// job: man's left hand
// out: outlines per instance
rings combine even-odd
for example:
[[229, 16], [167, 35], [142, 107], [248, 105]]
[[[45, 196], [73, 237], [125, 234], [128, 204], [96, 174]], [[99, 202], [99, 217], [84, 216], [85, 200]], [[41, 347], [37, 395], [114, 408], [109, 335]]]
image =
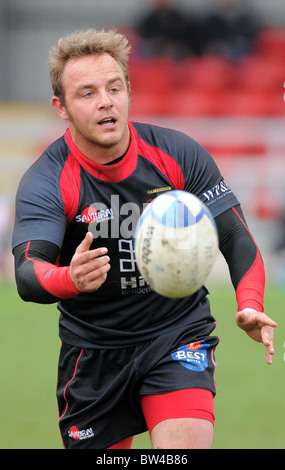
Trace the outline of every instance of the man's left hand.
[[274, 328], [278, 325], [272, 319], [262, 312], [259, 312], [255, 310], [248, 308], [241, 311], [237, 312], [236, 317], [236, 322], [238, 326], [242, 329], [253, 339], [258, 342], [263, 343], [265, 347], [265, 351], [266, 361], [269, 365], [272, 364], [272, 357], [274, 353]]

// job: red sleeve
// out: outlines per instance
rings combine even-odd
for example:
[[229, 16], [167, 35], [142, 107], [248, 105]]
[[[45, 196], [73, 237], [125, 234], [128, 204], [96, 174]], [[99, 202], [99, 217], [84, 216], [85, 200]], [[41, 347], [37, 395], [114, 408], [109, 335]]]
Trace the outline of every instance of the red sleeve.
[[29, 252], [30, 242], [28, 242], [26, 250], [25, 255], [26, 260], [33, 263], [35, 274], [38, 281], [47, 292], [54, 296], [62, 299], [70, 297], [80, 292], [71, 279], [70, 274], [70, 266], [58, 267], [53, 264], [42, 261], [39, 261], [30, 257]]
[[34, 241], [22, 244], [15, 248], [14, 252], [15, 260], [15, 268], [16, 280], [19, 294], [24, 301], [31, 301], [39, 303], [52, 303], [62, 299], [70, 298], [80, 293], [80, 291], [75, 285], [71, 279], [69, 266], [59, 267], [56, 264], [56, 260], [59, 250], [57, 246], [49, 242], [37, 241]]

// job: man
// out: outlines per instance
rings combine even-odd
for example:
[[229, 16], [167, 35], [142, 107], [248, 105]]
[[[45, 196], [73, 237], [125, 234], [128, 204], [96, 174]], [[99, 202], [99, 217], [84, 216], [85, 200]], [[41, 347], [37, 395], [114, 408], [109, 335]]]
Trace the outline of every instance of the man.
[[140, 38], [139, 50], [141, 54], [148, 56], [169, 56], [175, 59], [187, 56], [189, 47], [186, 38], [188, 39], [189, 33], [188, 27], [190, 26], [184, 11], [179, 9], [175, 0], [152, 0], [149, 11], [138, 21], [137, 28], [137, 32]]
[[[129, 46], [125, 37], [114, 32], [88, 30], [62, 38], [51, 52], [50, 71], [54, 93], [52, 104], [60, 117], [68, 122], [66, 134], [52, 144], [24, 175], [18, 189], [13, 244], [16, 277], [19, 294], [24, 300], [42, 303], [58, 302], [62, 346], [59, 361], [57, 394], [62, 438], [66, 448], [130, 448], [133, 435], [149, 429], [153, 448], [211, 448], [213, 435], [215, 382], [213, 354], [219, 339], [211, 335], [216, 325], [210, 312], [207, 288], [203, 287], [195, 294], [182, 299], [168, 299], [153, 292], [145, 283], [137, 269], [134, 256], [133, 237], [136, 221], [145, 204], [157, 194], [173, 189], [182, 189], [195, 194], [208, 204], [217, 224], [221, 250], [227, 260], [238, 303], [237, 323], [254, 339], [264, 343], [267, 363], [271, 363], [275, 323], [263, 313], [264, 270], [260, 253], [247, 227], [238, 201], [226, 184], [212, 158], [200, 145], [182, 133], [147, 124], [129, 122], [130, 89], [127, 65]], [[191, 347], [192, 342], [200, 349], [199, 371], [191, 361], [186, 368], [176, 358], [177, 349]]]

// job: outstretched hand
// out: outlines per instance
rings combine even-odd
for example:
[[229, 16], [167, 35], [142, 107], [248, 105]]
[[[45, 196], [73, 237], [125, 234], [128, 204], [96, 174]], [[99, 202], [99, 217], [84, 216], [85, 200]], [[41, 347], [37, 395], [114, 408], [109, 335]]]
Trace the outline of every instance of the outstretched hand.
[[89, 249], [93, 241], [92, 233], [88, 232], [83, 240], [77, 248], [70, 264], [70, 275], [72, 280], [79, 290], [83, 292], [91, 292], [97, 290], [105, 281], [110, 267], [109, 263], [110, 259], [106, 254], [108, 250], [105, 247], [92, 250]]
[[269, 365], [272, 364], [272, 357], [274, 353], [274, 328], [278, 325], [272, 319], [262, 312], [257, 311], [252, 309], [245, 309], [236, 313], [236, 322], [238, 326], [242, 329], [253, 339], [258, 342], [263, 343], [265, 347], [265, 351], [266, 361]]

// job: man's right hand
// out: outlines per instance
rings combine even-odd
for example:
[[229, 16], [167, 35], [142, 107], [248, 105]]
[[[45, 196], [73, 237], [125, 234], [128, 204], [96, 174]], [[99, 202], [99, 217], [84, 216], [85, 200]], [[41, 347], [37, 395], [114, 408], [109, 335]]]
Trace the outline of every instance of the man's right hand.
[[89, 249], [93, 241], [93, 236], [91, 232], [87, 232], [86, 236], [76, 250], [70, 265], [70, 276], [77, 288], [83, 292], [89, 292], [96, 291], [106, 280], [108, 271], [110, 270], [110, 263], [109, 265], [110, 258], [106, 254], [108, 250], [104, 247], [91, 250]]

